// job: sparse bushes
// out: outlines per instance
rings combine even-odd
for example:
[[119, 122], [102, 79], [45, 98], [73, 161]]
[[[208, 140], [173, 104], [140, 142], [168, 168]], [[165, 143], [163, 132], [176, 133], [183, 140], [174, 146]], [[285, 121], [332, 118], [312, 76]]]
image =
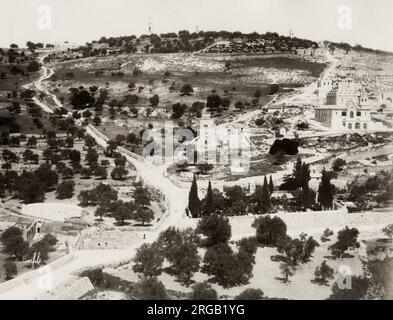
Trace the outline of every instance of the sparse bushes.
[[342, 170], [342, 167], [346, 165], [347, 164], [345, 160], [340, 158], [336, 158], [338, 159], [335, 159], [332, 165], [332, 167], [333, 171], [337, 172]]
[[386, 226], [382, 231], [385, 235], [391, 239], [393, 238], [393, 224], [390, 224]]
[[216, 94], [211, 94], [213, 95], [209, 95], [207, 98], [206, 106], [209, 111], [220, 111], [221, 103], [222, 105], [222, 100], [220, 96]]
[[214, 246], [219, 244], [226, 243], [231, 237], [231, 227], [228, 218], [222, 216], [214, 213], [211, 216], [204, 217], [200, 220], [196, 229], [196, 233], [203, 234], [206, 238], [202, 240], [203, 246], [208, 247]]
[[217, 292], [213, 289], [209, 283], [205, 281], [206, 282], [198, 283], [194, 284], [192, 288], [193, 291], [192, 291], [190, 299], [193, 300], [218, 300]]
[[335, 258], [341, 258], [346, 251], [350, 249], [353, 249], [361, 247], [360, 246], [359, 242], [357, 240], [359, 233], [358, 229], [354, 228], [349, 229], [351, 228], [346, 227], [346, 228], [338, 232], [337, 241], [329, 247], [329, 251], [330, 249], [332, 254]]
[[288, 261], [284, 261], [280, 263], [279, 268], [281, 272], [282, 275], [284, 276], [283, 281], [284, 283], [288, 283], [289, 282], [289, 278], [293, 276], [297, 268]]
[[247, 284], [252, 274], [252, 268], [253, 266], [252, 259], [244, 259], [243, 254], [234, 253], [229, 245], [225, 243], [220, 243], [207, 249], [204, 258], [204, 264], [201, 271], [213, 277], [208, 280], [211, 282], [216, 283], [226, 288], [240, 285]]
[[15, 227], [10, 227], [4, 231], [1, 235], [0, 239], [4, 247], [2, 252], [9, 254], [10, 256], [14, 256], [18, 259], [21, 259], [28, 252], [29, 248], [29, 244], [23, 240], [22, 232], [19, 228]]
[[181, 95], [190, 96], [194, 91], [194, 90], [190, 84], [188, 83], [187, 83], [183, 85], [180, 92], [181, 92]]
[[334, 232], [331, 230], [327, 228], [328, 229], [325, 229], [322, 236], [321, 235], [321, 240], [322, 242], [326, 242], [330, 241], [330, 237], [334, 235]]
[[141, 69], [137, 66], [134, 66], [132, 73], [134, 76], [138, 76], [142, 74], [143, 73]]
[[170, 228], [160, 234], [158, 241], [162, 253], [171, 265], [168, 270], [169, 274], [174, 274], [179, 281], [187, 286], [191, 284], [191, 279], [194, 273], [199, 271], [200, 259], [197, 248], [198, 237], [194, 233], [192, 229], [187, 229], [183, 231], [176, 230], [175, 228]]
[[128, 175], [128, 170], [121, 166], [117, 166], [119, 167], [114, 168], [111, 173], [111, 176], [113, 180], [125, 180], [127, 175]]
[[11, 261], [8, 261], [4, 263], [4, 268], [6, 276], [6, 280], [10, 280], [11, 279], [15, 276], [17, 275], [17, 268], [16, 263]]
[[298, 150], [299, 142], [296, 140], [287, 139], [284, 139], [280, 140], [275, 140], [269, 151], [269, 154], [274, 155], [278, 153], [279, 152], [283, 152], [284, 154], [291, 155], [296, 155], [298, 154]]
[[29, 258], [34, 258], [35, 255], [37, 260], [37, 258], [39, 258], [41, 262], [45, 262], [48, 260], [49, 256], [49, 252], [54, 250], [54, 246], [56, 245], [58, 241], [56, 237], [50, 234], [46, 234], [40, 241], [36, 242], [30, 247], [29, 254], [28, 253]]
[[178, 119], [182, 117], [188, 108], [186, 104], [184, 104], [176, 103], [172, 105], [172, 118], [174, 119]]
[[361, 276], [353, 276], [349, 278], [348, 277], [347, 281], [351, 281], [350, 286], [347, 288], [342, 289], [337, 282], [333, 285], [331, 294], [327, 300], [360, 300], [364, 298], [371, 284], [369, 279], [365, 277]]
[[82, 87], [80, 88], [70, 88], [71, 95], [70, 100], [70, 102], [74, 108], [75, 109], [84, 109], [90, 107], [92, 107], [95, 101], [95, 98], [89, 93], [90, 92]]
[[118, 199], [118, 192], [108, 185], [100, 183], [97, 187], [91, 190], [82, 190], [79, 195], [78, 198], [82, 207], [99, 205], [101, 204], [105, 204], [109, 203]]
[[277, 84], [271, 84], [269, 90], [269, 95], [273, 95], [278, 93], [279, 91], [279, 85]]
[[80, 275], [80, 277], [88, 277], [94, 287], [98, 287], [102, 285], [104, 281], [104, 274], [102, 270], [103, 269], [97, 268], [99, 269], [94, 269], [90, 270], [90, 269], [83, 271]]
[[245, 105], [243, 101], [237, 101], [235, 104], [235, 108], [239, 110], [243, 110], [245, 107]]
[[324, 260], [319, 267], [317, 267], [314, 274], [315, 276], [315, 282], [321, 285], [328, 285], [329, 281], [329, 280], [333, 279], [334, 270], [327, 264], [326, 260]]
[[168, 300], [169, 298], [167, 293], [165, 287], [161, 281], [159, 281], [155, 278], [148, 278], [140, 281], [137, 285], [137, 291], [136, 295], [138, 299], [143, 300]]
[[256, 228], [256, 240], [258, 245], [265, 246], [270, 246], [274, 247], [277, 246], [279, 240], [285, 237], [287, 231], [287, 227], [284, 221], [278, 217], [273, 217], [268, 216], [264, 217], [259, 217], [253, 222], [252, 227]]
[[239, 295], [235, 297], [235, 300], [262, 300], [264, 295], [263, 291], [259, 289], [257, 289], [249, 288], [240, 293]]
[[126, 220], [132, 219], [135, 218], [135, 212], [137, 208], [133, 202], [125, 202], [121, 200], [120, 200], [107, 204], [103, 204], [97, 208], [96, 213], [96, 215], [102, 216], [108, 213], [110, 213], [113, 218], [117, 221], [120, 226], [124, 225]]
[[137, 251], [134, 260], [134, 264], [133, 268], [134, 272], [143, 274], [143, 276], [152, 278], [158, 276], [162, 273], [162, 268], [164, 259], [160, 253], [159, 249], [156, 244], [143, 244]]
[[152, 107], [156, 107], [159, 103], [159, 96], [157, 94], [153, 95], [150, 99], [149, 97], [149, 101]]
[[57, 199], [69, 199], [73, 197], [75, 184], [74, 181], [64, 181], [57, 186], [56, 195]]
[[288, 236], [280, 239], [277, 244], [277, 248], [278, 252], [284, 255], [284, 260], [292, 265], [296, 267], [301, 263], [307, 263], [310, 259], [315, 250], [319, 245], [317, 241], [312, 238], [314, 237], [308, 237], [308, 239], [306, 234], [302, 233], [298, 239], [293, 239]]
[[302, 121], [296, 124], [296, 126], [297, 130], [305, 130], [309, 129], [309, 125], [306, 121]]

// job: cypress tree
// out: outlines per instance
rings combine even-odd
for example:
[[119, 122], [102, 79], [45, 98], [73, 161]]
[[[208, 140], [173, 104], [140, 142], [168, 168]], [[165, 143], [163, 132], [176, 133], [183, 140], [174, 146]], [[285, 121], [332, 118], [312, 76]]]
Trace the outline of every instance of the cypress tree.
[[335, 192], [334, 187], [330, 182], [331, 179], [329, 173], [324, 169], [323, 168], [321, 180], [318, 191], [318, 201], [323, 208], [328, 209], [332, 208], [333, 206], [333, 200], [334, 194]]
[[294, 174], [293, 174], [295, 178], [297, 187], [303, 187], [303, 171], [302, 173], [303, 165], [300, 157], [298, 157], [295, 166], [294, 170]]
[[266, 176], [264, 177], [264, 181], [262, 189], [261, 198], [262, 212], [266, 213], [270, 211], [271, 207], [270, 195], [269, 188]]
[[204, 212], [205, 215], [210, 215], [214, 210], [213, 197], [213, 193], [211, 183], [211, 181], [209, 180], [207, 192], [206, 199], [205, 209]]
[[270, 176], [269, 183], [269, 189], [270, 195], [272, 194], [274, 190], [274, 186], [271, 174]]
[[305, 183], [302, 189], [302, 205], [304, 209], [306, 209], [310, 208], [311, 204], [310, 194], [310, 190], [308, 184], [309, 183]]
[[303, 181], [302, 190], [302, 205], [304, 209], [306, 209], [310, 208], [311, 204], [310, 190], [309, 188], [310, 172], [309, 167], [307, 164], [303, 163], [302, 166], [302, 183]]
[[193, 180], [189, 194], [189, 197], [188, 208], [190, 211], [193, 218], [195, 218], [199, 217], [200, 213], [200, 200], [198, 196], [198, 190], [196, 178], [196, 177], [194, 173]]

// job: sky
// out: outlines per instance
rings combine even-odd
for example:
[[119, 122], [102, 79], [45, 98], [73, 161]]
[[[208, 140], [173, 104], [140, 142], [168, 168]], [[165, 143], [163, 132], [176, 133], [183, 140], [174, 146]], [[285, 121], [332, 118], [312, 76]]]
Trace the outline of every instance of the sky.
[[15, 0], [9, 1], [1, 0], [0, 13], [0, 47], [7, 47], [13, 42], [23, 47], [27, 41], [50, 43], [60, 43], [66, 41], [79, 44], [98, 39], [102, 36], [138, 35], [148, 33], [148, 22], [151, 17], [153, 33], [176, 32], [180, 30], [221, 30], [264, 33], [270, 31], [288, 35], [291, 29], [295, 36], [317, 41], [326, 40], [356, 44], [378, 49], [393, 51], [393, 0], [387, 0], [137, 0]]

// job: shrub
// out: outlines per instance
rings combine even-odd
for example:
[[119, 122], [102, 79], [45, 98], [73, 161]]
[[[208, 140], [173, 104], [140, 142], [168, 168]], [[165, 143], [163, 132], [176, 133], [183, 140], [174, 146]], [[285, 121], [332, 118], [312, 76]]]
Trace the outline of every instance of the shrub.
[[6, 275], [6, 280], [10, 280], [11, 279], [16, 275], [17, 275], [17, 267], [15, 263], [16, 262], [8, 261], [6, 263], [5, 261], [4, 267]]
[[73, 197], [75, 184], [74, 181], [64, 181], [57, 186], [56, 195], [57, 195], [56, 198], [59, 199], [69, 199]]
[[298, 153], [298, 149], [299, 143], [297, 140], [287, 139], [281, 139], [283, 140], [277, 139], [279, 140], [275, 140], [269, 151], [269, 154], [274, 155], [278, 153], [279, 152], [283, 152], [284, 154], [291, 155], [297, 155]]
[[92, 284], [96, 287], [96, 286], [100, 286], [103, 284], [104, 280], [104, 275], [102, 269], [98, 268], [99, 269], [91, 269], [83, 271], [80, 275], [80, 277], [88, 277]]
[[393, 224], [389, 224], [391, 225], [386, 226], [382, 231], [385, 235], [391, 239], [393, 238]]
[[258, 289], [249, 288], [240, 293], [238, 296], [236, 296], [234, 300], [259, 300], [263, 299], [263, 296], [264, 294], [262, 290]]
[[350, 282], [351, 280], [351, 288], [346, 289], [342, 289], [337, 282], [333, 285], [332, 289], [332, 293], [327, 300], [359, 300], [364, 298], [370, 286], [370, 280], [365, 277], [359, 276], [352, 276]]
[[333, 171], [337, 172], [342, 170], [342, 167], [346, 165], [347, 164], [345, 160], [340, 158], [336, 158], [338, 159], [335, 159], [332, 165], [332, 167]]
[[322, 236], [321, 237], [321, 241], [324, 242], [330, 241], [330, 237], [334, 235], [334, 232], [331, 230], [327, 228], [324, 232]]
[[147, 278], [138, 283], [137, 288], [137, 292], [136, 294], [138, 299], [143, 300], [168, 300], [169, 298], [167, 293], [165, 287], [161, 281], [159, 281], [155, 278]]
[[217, 292], [214, 290], [208, 282], [204, 281], [206, 282], [198, 283], [194, 284], [192, 288], [191, 299], [192, 300], [218, 300]]
[[260, 217], [255, 220], [252, 225], [256, 230], [256, 240], [259, 245], [264, 246], [276, 246], [279, 240], [285, 237], [287, 231], [287, 227], [284, 221], [278, 217], [273, 217], [268, 216], [264, 217]]
[[135, 263], [133, 267], [134, 272], [138, 273], [142, 273], [146, 277], [154, 277], [159, 276], [162, 272], [162, 267], [164, 260], [156, 245], [152, 244], [153, 245], [147, 244], [143, 244], [137, 251], [134, 260]]
[[360, 245], [358, 241], [357, 240], [359, 233], [358, 229], [354, 228], [349, 229], [351, 228], [346, 227], [346, 228], [338, 232], [337, 242], [329, 246], [329, 251], [330, 249], [332, 253], [335, 258], [339, 258], [349, 249], [354, 249], [359, 247]]
[[231, 238], [231, 227], [228, 218], [222, 216], [214, 213], [209, 216], [204, 216], [199, 222], [196, 229], [196, 233], [202, 234], [207, 237], [203, 242], [204, 247], [210, 247], [218, 244], [225, 243]]
[[324, 260], [319, 267], [317, 267], [314, 274], [315, 276], [315, 282], [319, 283], [321, 285], [327, 285], [329, 281], [329, 279], [333, 279], [334, 270], [327, 264], [326, 260]]

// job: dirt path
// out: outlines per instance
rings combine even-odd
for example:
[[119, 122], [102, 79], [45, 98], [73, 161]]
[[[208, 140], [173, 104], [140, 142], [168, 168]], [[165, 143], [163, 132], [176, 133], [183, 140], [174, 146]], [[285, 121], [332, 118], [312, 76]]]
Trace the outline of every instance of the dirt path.
[[[136, 250], [142, 243], [153, 242], [158, 236], [160, 232], [171, 226], [180, 226], [182, 219], [186, 218], [184, 214], [187, 201], [188, 191], [174, 185], [168, 178], [164, 177], [164, 167], [158, 167], [140, 160], [138, 160], [123, 153], [127, 160], [134, 165], [145, 183], [159, 189], [165, 196], [168, 206], [167, 210], [169, 211], [164, 220], [155, 231], [146, 232], [146, 238], [139, 241], [126, 249], [100, 250], [89, 250], [73, 251], [73, 260], [58, 268], [50, 271], [51, 286], [53, 290], [60, 284], [73, 279], [73, 273], [84, 268], [114, 263], [132, 259]], [[7, 291], [0, 293], [0, 300], [5, 299], [34, 299], [46, 292], [39, 287], [41, 277], [38, 275], [31, 280], [20, 284]], [[45, 66], [43, 66], [43, 75], [36, 82], [31, 85], [26, 87], [38, 89], [53, 97], [56, 107], [62, 107], [61, 103], [48, 91], [42, 83], [52, 75], [53, 71]], [[88, 130], [88, 134], [94, 138], [98, 145], [104, 148], [106, 147], [106, 141], [99, 136], [92, 130]], [[37, 101], [35, 102], [41, 106], [44, 111], [52, 114], [54, 110], [44, 103]]]
[[[188, 189], [179, 187], [170, 181], [164, 174], [166, 166], [157, 166], [131, 156], [123, 152], [122, 153], [128, 161], [134, 165], [137, 171], [146, 184], [150, 185], [159, 189], [165, 196], [168, 208], [168, 213], [158, 228], [154, 231], [146, 232], [146, 239], [141, 239], [128, 248], [124, 249], [100, 250], [88, 250], [74, 251], [72, 260], [62, 266], [50, 271], [51, 284], [53, 289], [59, 285], [73, 279], [73, 274], [81, 269], [100, 265], [111, 264], [132, 259], [136, 250], [142, 243], [153, 242], [157, 237], [160, 232], [170, 226], [178, 226], [187, 221], [184, 213], [188, 198]], [[41, 276], [38, 275], [29, 281], [23, 282], [9, 290], [0, 293], [0, 299], [34, 299], [46, 292], [39, 287]], [[44, 92], [53, 99], [55, 106], [51, 107], [37, 99], [34, 101], [46, 112], [53, 113], [53, 108], [59, 108], [63, 106], [54, 94], [50, 93], [43, 82], [53, 75], [53, 70], [43, 65], [43, 75], [35, 83], [25, 86]], [[97, 134], [93, 129], [88, 127], [87, 131], [103, 149], [106, 147], [107, 141], [101, 134]], [[311, 88], [301, 93], [302, 94], [308, 94], [311, 90]], [[40, 59], [43, 63], [45, 56]], [[249, 178], [255, 181], [255, 177]], [[250, 117], [246, 114], [244, 118]], [[284, 171], [279, 174], [284, 174]]]

